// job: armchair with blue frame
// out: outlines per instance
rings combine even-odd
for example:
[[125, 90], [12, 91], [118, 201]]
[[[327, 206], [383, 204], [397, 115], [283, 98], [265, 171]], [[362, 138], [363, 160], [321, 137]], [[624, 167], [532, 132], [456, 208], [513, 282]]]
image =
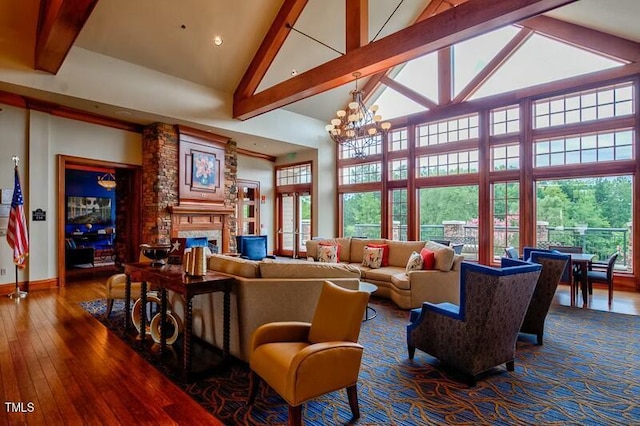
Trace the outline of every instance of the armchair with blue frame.
[[468, 376], [470, 385], [475, 385], [478, 375], [506, 362], [507, 371], [514, 371], [515, 354], [517, 337], [542, 267], [543, 266], [515, 259], [502, 258], [500, 268], [491, 267], [467, 262], [462, 262], [460, 278], [460, 306], [449, 303], [434, 304], [424, 301], [422, 308], [413, 309], [410, 314], [411, 323], [407, 325], [407, 343], [410, 360], [414, 358], [416, 348], [433, 356]]
[[527, 334], [535, 334], [537, 338], [537, 344], [542, 346], [545, 321], [552, 301], [554, 297], [559, 283], [564, 275], [568, 273], [567, 264], [570, 268], [570, 256], [566, 254], [555, 253], [551, 252], [531, 251], [529, 254], [529, 261], [535, 263], [542, 264], [542, 269], [536, 287], [528, 308], [520, 332]]
[[274, 255], [268, 255], [267, 250], [267, 235], [248, 235], [246, 236], [236, 236], [236, 248], [237, 252], [241, 258], [252, 260], [260, 260], [267, 258], [275, 259]]

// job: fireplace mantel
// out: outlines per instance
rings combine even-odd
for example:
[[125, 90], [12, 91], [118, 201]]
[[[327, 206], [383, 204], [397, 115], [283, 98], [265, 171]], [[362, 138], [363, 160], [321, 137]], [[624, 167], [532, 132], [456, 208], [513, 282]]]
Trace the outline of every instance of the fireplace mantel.
[[235, 208], [219, 204], [180, 204], [182, 205], [169, 206], [168, 210], [171, 215], [171, 238], [177, 238], [181, 236], [180, 232], [186, 232], [218, 230], [221, 231], [222, 239], [220, 247], [222, 253], [229, 252], [229, 247], [231, 235], [228, 223], [229, 217], [234, 214]]

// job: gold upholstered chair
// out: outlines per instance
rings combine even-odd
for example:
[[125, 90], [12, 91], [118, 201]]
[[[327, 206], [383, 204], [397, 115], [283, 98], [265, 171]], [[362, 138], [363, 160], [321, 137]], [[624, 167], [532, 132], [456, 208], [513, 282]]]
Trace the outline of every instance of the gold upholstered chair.
[[357, 382], [364, 347], [357, 343], [363, 318], [369, 297], [368, 293], [342, 288], [325, 280], [314, 315], [312, 323], [298, 322], [278, 322], [265, 324], [257, 328], [252, 337], [250, 357], [250, 385], [249, 404], [253, 403], [261, 378], [279, 394], [289, 405], [289, 425], [300, 425], [302, 416], [302, 404], [309, 400], [332, 391], [346, 388], [350, 406], [354, 419], [360, 418], [357, 396]]
[[[123, 273], [118, 273], [108, 277], [106, 284], [106, 300], [107, 304], [106, 309], [106, 317], [109, 317], [113, 307], [114, 299], [125, 299], [126, 275]], [[131, 300], [134, 301], [140, 298], [141, 286], [141, 282], [131, 282]], [[139, 262], [151, 263], [152, 259], [148, 258], [142, 254], [140, 250], [139, 258]]]

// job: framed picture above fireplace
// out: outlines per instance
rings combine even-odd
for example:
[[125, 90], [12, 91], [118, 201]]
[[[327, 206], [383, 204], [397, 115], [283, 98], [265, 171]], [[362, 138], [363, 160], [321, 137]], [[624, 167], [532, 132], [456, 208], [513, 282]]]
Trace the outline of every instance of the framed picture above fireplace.
[[179, 140], [179, 196], [180, 202], [194, 203], [192, 202], [223, 204], [225, 199], [224, 191], [225, 147], [228, 139], [217, 135], [209, 134], [203, 135], [198, 132], [180, 127]]

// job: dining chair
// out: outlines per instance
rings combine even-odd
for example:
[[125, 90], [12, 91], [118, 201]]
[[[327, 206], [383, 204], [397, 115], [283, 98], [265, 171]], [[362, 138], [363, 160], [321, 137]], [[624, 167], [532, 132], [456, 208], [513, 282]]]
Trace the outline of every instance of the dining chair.
[[592, 294], [593, 288], [593, 283], [607, 284], [608, 290], [608, 301], [609, 307], [612, 303], [613, 295], [613, 270], [619, 253], [615, 253], [610, 256], [606, 262], [591, 262], [587, 271], [588, 288], [589, 294]]
[[514, 259], [518, 259], [519, 257], [518, 251], [515, 247], [511, 246], [505, 248], [505, 254], [507, 258]]

